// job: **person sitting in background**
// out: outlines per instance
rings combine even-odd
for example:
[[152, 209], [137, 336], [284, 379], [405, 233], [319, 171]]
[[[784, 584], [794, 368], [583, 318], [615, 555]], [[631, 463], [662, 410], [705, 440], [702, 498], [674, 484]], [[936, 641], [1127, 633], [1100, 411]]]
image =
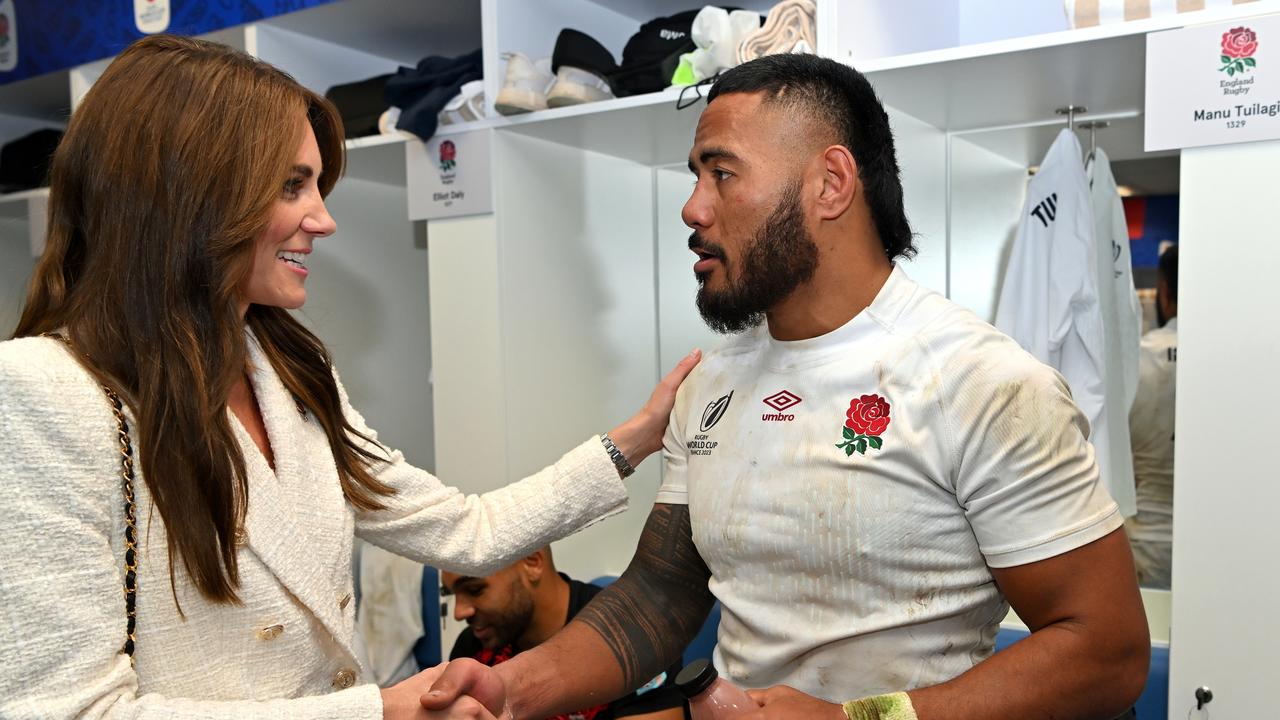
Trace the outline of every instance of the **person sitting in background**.
[[[471, 577], [445, 572], [440, 577], [446, 591], [456, 595], [454, 617], [469, 624], [458, 637], [449, 656], [450, 660], [469, 657], [491, 667], [508, 660], [516, 654], [536, 646], [564, 627], [603, 588], [576, 580], [556, 571], [549, 545], [488, 577]], [[635, 720], [680, 720], [684, 718], [684, 701], [673, 683], [679, 666], [673, 665], [641, 688], [617, 700], [567, 714], [552, 716], [560, 720], [612, 720], [616, 718], [631, 718]]]
[[1177, 334], [1178, 247], [1174, 246], [1164, 252], [1159, 259], [1156, 297], [1157, 327], [1145, 335], [1141, 342], [1138, 390], [1129, 415], [1136, 488], [1137, 514], [1126, 521], [1140, 586], [1169, 590], [1171, 582]]

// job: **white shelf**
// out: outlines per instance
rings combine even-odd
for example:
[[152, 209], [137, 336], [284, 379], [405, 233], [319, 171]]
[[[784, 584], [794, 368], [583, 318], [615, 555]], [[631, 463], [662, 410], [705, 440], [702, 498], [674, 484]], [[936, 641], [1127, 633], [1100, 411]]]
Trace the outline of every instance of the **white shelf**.
[[[646, 165], [684, 164], [703, 102], [681, 111], [674, 110], [681, 89], [669, 87], [666, 91], [518, 115], [489, 117], [476, 121], [438, 127], [437, 135], [449, 135], [480, 130], [495, 129], [541, 138], [560, 144], [631, 160]], [[391, 135], [379, 135], [354, 138], [346, 141], [349, 165], [348, 173], [363, 176], [354, 166], [371, 167], [368, 159], [372, 154], [419, 140], [406, 131]], [[683, 138], [689, 141], [682, 146], [676, 141]]]
[[[1055, 139], [1066, 125], [1065, 119], [1057, 118], [1042, 125], [973, 133], [958, 133], [954, 136], [971, 142], [1024, 167], [1031, 167], [1039, 164]], [[1107, 120], [1111, 126], [1096, 131], [1096, 144], [1114, 161], [1119, 161], [1172, 156], [1178, 156], [1177, 150], [1148, 153], [1143, 151], [1144, 118], [1137, 110], [1113, 114], [1091, 112], [1077, 120], [1096, 119]], [[1089, 131], [1077, 127], [1077, 136], [1085, 153], [1089, 150]]]
[[370, 181], [392, 186], [405, 186], [406, 179], [405, 143], [416, 139], [411, 134], [399, 132], [393, 135], [379, 135], [357, 138], [346, 141], [346, 177]]
[[[1114, 126], [1098, 132], [1099, 141], [1116, 160], [1143, 156], [1141, 111], [1144, 92], [1145, 35], [1127, 34], [1073, 43], [1073, 32], [1041, 37], [1042, 46], [1028, 38], [870, 63], [865, 72], [886, 105], [1024, 164], [1036, 164], [1065, 122], [1053, 110], [1067, 104], [1085, 105], [1091, 111], [1081, 118], [1107, 117]], [[684, 164], [704, 101], [682, 110], [675, 110], [682, 88], [669, 88], [661, 92], [506, 117], [498, 116], [463, 125], [440, 127], [440, 134], [492, 127], [653, 166]], [[686, 101], [696, 97], [692, 88], [685, 91]]]
[[380, 147], [386, 145], [398, 145], [417, 138], [413, 134], [402, 131], [398, 131], [394, 133], [373, 135], [347, 139], [344, 143], [348, 153], [365, 149]]
[[[1013, 160], [1029, 165], [1037, 163], [1065, 122], [1054, 109], [1070, 104], [1089, 108], [1079, 119], [1112, 117], [1113, 127], [1098, 132], [1098, 141], [1115, 160], [1151, 156], [1143, 152], [1142, 110], [1145, 102], [1146, 33], [1183, 27], [1191, 23], [1222, 22], [1279, 10], [1280, 2], [1268, 0], [1212, 11], [1047, 34], [863, 62], [858, 65], [875, 86], [884, 103], [946, 131], [962, 133], [965, 138]], [[992, 132], [973, 132], [996, 127]]]
[[455, 56], [481, 48], [481, 4], [476, 0], [434, 0], [429, 3], [419, 0], [341, 0], [336, 2], [267, 19], [259, 23], [367, 53], [392, 59], [404, 65], [412, 66], [428, 55]]
[[[918, 59], [930, 62], [869, 71], [867, 75], [885, 104], [1027, 166], [1037, 163], [1065, 122], [1053, 109], [1068, 104], [1085, 105], [1091, 111], [1080, 118], [1109, 118], [1113, 126], [1099, 132], [1098, 141], [1115, 160], [1142, 157], [1142, 111], [1144, 87], [1145, 36], [1129, 35], [1082, 43], [1053, 43], [1044, 48], [1033, 46], [996, 56], [979, 55], [949, 60], [937, 60], [937, 53], [922, 54]], [[684, 165], [704, 102], [676, 111], [682, 88], [669, 88], [661, 92], [511, 116], [496, 116], [465, 124], [439, 127], [438, 135], [494, 128], [653, 166]], [[389, 141], [362, 138], [347, 145], [353, 149]], [[686, 102], [696, 98], [695, 89], [684, 90]], [[697, 90], [705, 97], [706, 86]]]
[[1126, 35], [1074, 42], [1058, 42], [1061, 33], [1048, 37], [1050, 41], [1036, 46], [1024, 40], [945, 52], [929, 53], [865, 65], [862, 70], [872, 82], [883, 102], [938, 128], [954, 132], [1056, 119], [1055, 108], [1071, 104], [1087, 107], [1094, 114], [1138, 111], [1143, 107], [1145, 79], [1145, 35]]
[[[495, 127], [652, 166], [684, 165], [704, 102], [700, 101], [682, 110], [675, 109], [682, 88], [669, 88], [662, 92], [628, 97], [492, 120]], [[694, 99], [694, 88], [686, 91], [686, 100]], [[705, 95], [706, 87], [699, 89]]]
[[24, 79], [16, 82], [0, 85], [0, 114], [24, 117], [48, 122], [52, 125], [64, 126], [70, 113], [71, 101], [69, 71], [61, 71]]
[[[984, 42], [955, 43], [926, 51], [866, 56], [860, 56], [855, 49], [843, 49], [849, 38], [842, 38], [835, 53], [841, 61], [853, 63], [861, 71], [868, 72], [967, 59], [981, 55], [996, 55], [1053, 45], [1071, 44], [1129, 35], [1140, 35], [1193, 25], [1223, 22], [1280, 11], [1280, 0], [1255, 0], [1225, 7], [1075, 29], [1066, 29], [1066, 23], [1040, 21], [1032, 24], [1064, 27], [1061, 31], [1033, 33]], [[885, 22], [906, 25], [910, 16], [886, 11], [885, 7], [876, 9], [873, 1], [865, 19], [880, 33], [906, 31], [909, 38], [926, 33], [930, 27], [885, 27]], [[953, 6], [947, 11], [945, 0], [939, 3], [939, 10], [931, 19], [932, 24], [947, 25], [956, 21], [957, 7]], [[1035, 0], [1059, 13], [1063, 7], [1060, 0]], [[1004, 2], [1030, 4], [1029, 0], [998, 0], [979, 4], [997, 7]], [[1013, 23], [1024, 25], [1029, 21], [1024, 17]], [[915, 0], [929, 5], [939, 0]], [[904, 0], [888, 0], [906, 5]], [[842, 3], [838, 10], [842, 13], [846, 10]]]
[[[1142, 149], [1146, 34], [1194, 23], [1227, 21], [1280, 9], [1280, 0], [1264, 0], [1227, 9], [1046, 34], [868, 61], [858, 64], [887, 105], [1022, 164], [1035, 165], [1066, 121], [1053, 112], [1069, 103], [1090, 109], [1078, 119], [1107, 118], [1113, 126], [1098, 132], [1098, 143], [1116, 160], [1155, 156]], [[663, 92], [509, 117], [494, 117], [456, 129], [494, 127], [656, 166], [684, 163], [702, 103], [682, 111], [674, 110], [680, 88], [669, 88]]]
[[29, 206], [28, 201], [32, 199], [48, 200], [49, 188], [45, 187], [5, 194], [0, 194], [0, 218], [13, 219], [24, 219], [28, 218]]
[[[664, 91], [549, 109], [535, 112], [504, 116], [499, 115], [491, 119], [495, 127], [526, 125], [585, 116], [600, 115], [610, 116], [610, 113], [671, 103], [673, 106], [679, 97], [681, 88], [677, 87], [667, 87]], [[695, 97], [691, 88], [686, 94], [687, 98]], [[705, 86], [700, 90], [705, 94], [707, 88]]]

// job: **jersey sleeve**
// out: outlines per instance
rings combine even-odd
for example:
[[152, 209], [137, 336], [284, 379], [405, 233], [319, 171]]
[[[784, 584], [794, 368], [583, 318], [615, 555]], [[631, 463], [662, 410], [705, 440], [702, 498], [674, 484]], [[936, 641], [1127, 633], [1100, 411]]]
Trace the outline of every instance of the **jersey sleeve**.
[[[1118, 508], [1101, 483], [1093, 449], [1087, 439], [1088, 424], [1060, 375], [996, 332], [968, 332], [942, 364], [933, 359], [947, 387], [942, 408], [950, 444], [953, 489], [990, 567], [1012, 567], [1051, 558], [1099, 539], [1123, 525]], [[952, 332], [965, 333], [967, 329], [957, 326]]]
[[1163, 400], [1166, 395], [1173, 395], [1166, 388], [1172, 385], [1173, 374], [1168, 367], [1169, 348], [1149, 337], [1144, 339], [1140, 345], [1139, 366], [1137, 389], [1129, 414], [1130, 427], [1135, 453], [1140, 446], [1146, 446], [1156, 439], [1156, 433], [1163, 431], [1162, 414], [1168, 411]]
[[688, 461], [688, 449], [685, 439], [684, 428], [692, 393], [687, 391], [695, 377], [691, 375], [678, 390], [676, 399], [664, 437], [663, 450], [663, 469], [662, 482], [654, 502], [663, 504], [688, 505], [688, 487], [687, 483]]

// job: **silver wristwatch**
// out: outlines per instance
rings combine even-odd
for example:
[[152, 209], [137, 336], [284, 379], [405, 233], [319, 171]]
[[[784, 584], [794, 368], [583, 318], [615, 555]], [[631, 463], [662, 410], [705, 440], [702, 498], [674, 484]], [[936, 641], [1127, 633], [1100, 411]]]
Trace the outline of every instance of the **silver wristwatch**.
[[616, 446], [606, 433], [601, 436], [601, 441], [615, 466], [621, 478], [625, 479], [634, 473], [634, 469], [625, 456]]

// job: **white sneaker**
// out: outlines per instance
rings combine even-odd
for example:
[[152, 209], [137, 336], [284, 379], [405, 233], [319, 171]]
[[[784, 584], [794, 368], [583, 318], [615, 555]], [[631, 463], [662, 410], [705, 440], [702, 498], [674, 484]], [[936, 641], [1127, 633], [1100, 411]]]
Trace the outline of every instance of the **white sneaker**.
[[451, 125], [478, 120], [484, 116], [484, 80], [476, 80], [464, 84], [460, 89], [459, 94], [452, 98], [438, 114], [439, 125]]
[[392, 106], [381, 115], [378, 124], [380, 134], [396, 134], [400, 132], [396, 127], [401, 111], [399, 107]]
[[495, 101], [495, 108], [500, 114], [509, 115], [530, 112], [548, 108], [547, 92], [555, 78], [551, 71], [551, 62], [549, 58], [544, 58], [532, 63], [524, 54], [512, 52], [503, 55], [508, 60], [504, 84]]
[[567, 66], [561, 66], [553, 84], [547, 94], [547, 105], [551, 107], [561, 107], [586, 103], [613, 98], [615, 97], [606, 81], [594, 73], [578, 68]]

